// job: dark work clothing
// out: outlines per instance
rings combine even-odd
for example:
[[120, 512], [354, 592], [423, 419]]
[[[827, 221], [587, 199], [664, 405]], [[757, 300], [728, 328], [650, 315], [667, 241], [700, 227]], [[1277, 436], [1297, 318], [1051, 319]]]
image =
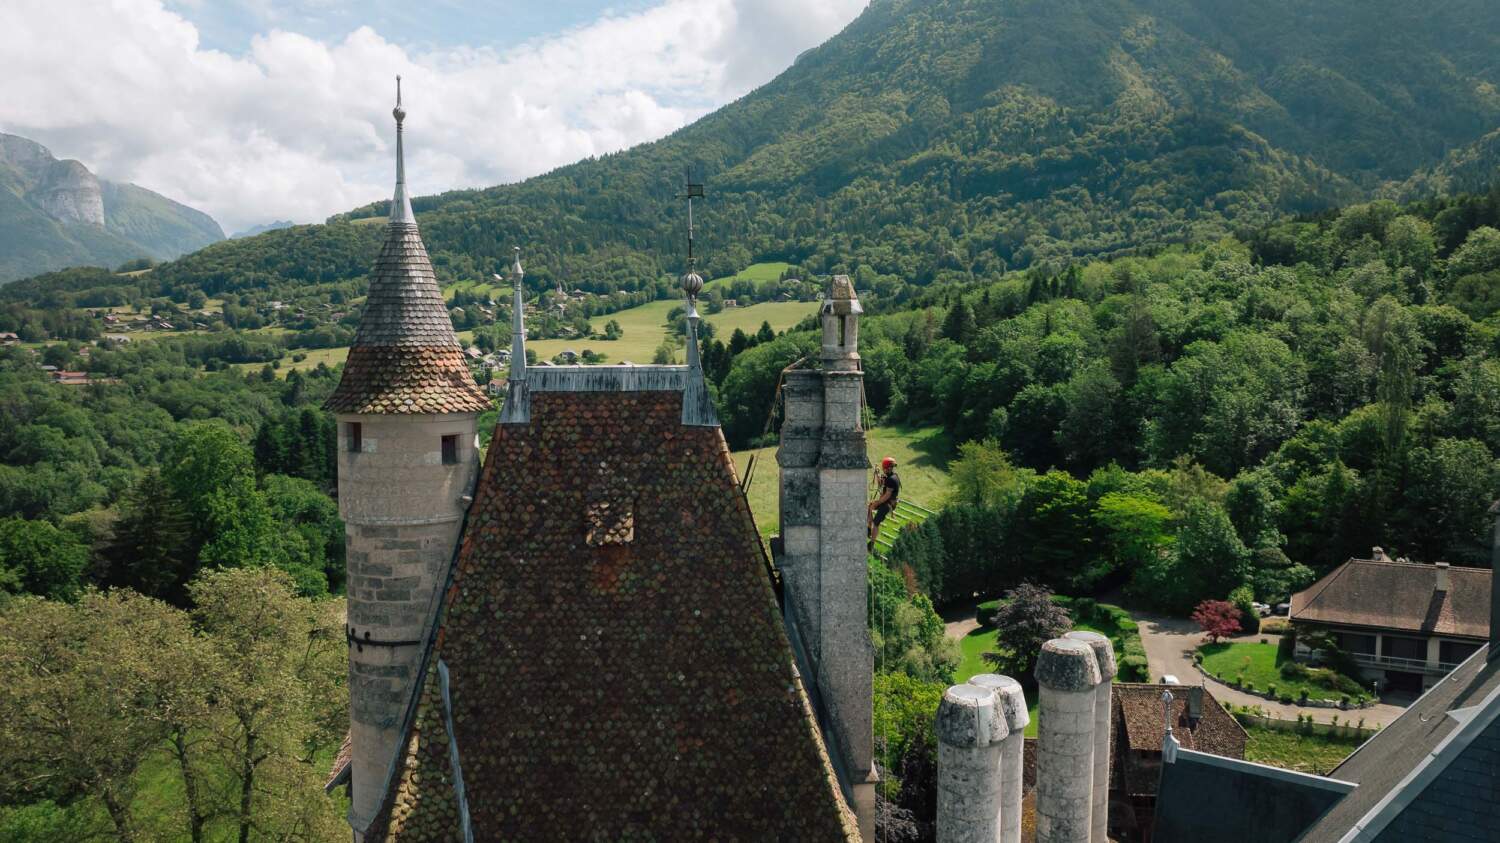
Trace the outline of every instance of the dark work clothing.
[[878, 507], [874, 511], [872, 517], [874, 525], [877, 530], [882, 522], [890, 513], [894, 507], [894, 503], [889, 503]]
[[881, 494], [888, 490], [890, 494], [889, 506], [893, 507], [898, 502], [900, 492], [901, 482], [898, 474], [893, 471], [884, 477], [881, 483]]

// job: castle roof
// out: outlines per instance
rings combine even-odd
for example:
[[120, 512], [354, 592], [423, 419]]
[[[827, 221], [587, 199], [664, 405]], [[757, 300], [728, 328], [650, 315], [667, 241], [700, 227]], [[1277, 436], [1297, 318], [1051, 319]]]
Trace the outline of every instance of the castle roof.
[[492, 405], [470, 374], [407, 197], [401, 146], [401, 120], [405, 117], [397, 98], [397, 182], [384, 243], [374, 266], [364, 310], [339, 384], [324, 406], [334, 412], [359, 414], [432, 414], [482, 412]]
[[391, 771], [383, 805], [366, 838], [399, 841], [462, 839], [466, 820], [474, 839], [710, 839], [857, 840], [858, 830], [842, 798], [781, 623], [757, 531], [719, 427], [683, 421], [683, 402], [691, 374], [681, 367], [554, 367], [528, 370], [525, 419], [497, 425], [403, 729], [402, 749]]

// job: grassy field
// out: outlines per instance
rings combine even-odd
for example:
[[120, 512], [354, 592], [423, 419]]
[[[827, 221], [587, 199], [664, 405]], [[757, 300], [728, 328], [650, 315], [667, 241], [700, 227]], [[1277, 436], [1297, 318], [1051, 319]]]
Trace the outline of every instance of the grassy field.
[[1248, 725], [1246, 729], [1249, 736], [1246, 747], [1246, 760], [1317, 775], [1326, 775], [1363, 742], [1362, 738], [1297, 733]]
[[764, 262], [750, 265], [735, 275], [712, 280], [705, 284], [705, 290], [726, 286], [738, 280], [749, 280], [757, 282], [777, 281], [791, 265], [784, 262]]
[[[915, 428], [894, 426], [876, 428], [867, 432], [869, 457], [873, 464], [885, 456], [895, 457], [903, 485], [901, 498], [935, 509], [947, 490], [947, 467], [951, 454], [951, 444], [946, 434], [938, 427]], [[770, 535], [776, 533], [779, 504], [778, 467], [775, 460], [776, 447], [772, 447], [734, 453], [737, 469], [743, 478], [750, 455], [756, 455], [755, 475], [748, 491], [748, 497], [762, 535]]]
[[795, 302], [766, 302], [747, 307], [731, 308], [705, 317], [705, 321], [713, 325], [718, 339], [727, 343], [734, 330], [739, 329], [750, 335], [754, 334], [764, 322], [769, 322], [773, 330], [779, 333], [795, 326], [805, 318], [818, 313], [818, 305], [814, 302]]
[[[1222, 642], [1218, 644], [1206, 644], [1198, 649], [1203, 655], [1203, 668], [1222, 681], [1231, 682], [1241, 676], [1245, 684], [1263, 693], [1273, 684], [1278, 695], [1285, 694], [1297, 699], [1304, 691], [1313, 699], [1339, 699], [1343, 693], [1313, 681], [1284, 676], [1280, 672], [1281, 660], [1278, 656], [1278, 646], [1270, 643], [1246, 642], [1236, 643]], [[1368, 698], [1368, 691], [1350, 695], [1352, 701], [1361, 701]]]

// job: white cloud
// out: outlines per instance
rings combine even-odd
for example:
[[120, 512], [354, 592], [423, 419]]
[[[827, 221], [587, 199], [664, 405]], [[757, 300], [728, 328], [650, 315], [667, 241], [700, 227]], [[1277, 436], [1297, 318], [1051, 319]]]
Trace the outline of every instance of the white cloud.
[[669, 0], [634, 14], [608, 15], [588, 25], [506, 49], [408, 49], [366, 26], [330, 43], [278, 28], [256, 36], [242, 57], [202, 48], [196, 27], [155, 0], [7, 0], [0, 4], [0, 66], [6, 67], [0, 129], [39, 140], [60, 156], [79, 158], [104, 177], [141, 184], [211, 213], [230, 231], [276, 218], [310, 221], [389, 194], [392, 168], [391, 76], [401, 72], [407, 101], [408, 177], [417, 194], [517, 180], [590, 155], [606, 153], [666, 134], [768, 80], [802, 51], [828, 38], [858, 14], [867, 0]]

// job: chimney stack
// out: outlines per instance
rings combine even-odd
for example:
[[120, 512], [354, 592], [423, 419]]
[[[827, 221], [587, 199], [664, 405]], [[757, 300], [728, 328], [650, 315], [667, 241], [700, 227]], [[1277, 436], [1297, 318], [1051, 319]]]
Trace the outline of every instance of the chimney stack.
[[1101, 842], [1107, 840], [1108, 803], [1110, 757], [1110, 727], [1112, 715], [1112, 680], [1116, 673], [1116, 659], [1111, 643], [1107, 637], [1097, 632], [1074, 630], [1063, 637], [1083, 642], [1092, 648], [1101, 677], [1094, 689], [1094, 735], [1090, 838]]
[[1446, 562], [1438, 562], [1434, 565], [1436, 573], [1434, 592], [1449, 592], [1451, 582], [1450, 575], [1450, 564]]
[[994, 690], [1006, 720], [1009, 733], [1002, 742], [1000, 766], [1000, 843], [1021, 843], [1021, 829], [1024, 765], [1024, 731], [1029, 723], [1029, 715], [1022, 687], [1018, 681], [1010, 677], [993, 674], [981, 674], [970, 678], [969, 684]]
[[1055, 638], [1044, 644], [1034, 673], [1040, 687], [1037, 781], [1037, 843], [1087, 843], [1091, 841], [1097, 686], [1104, 680], [1094, 649], [1088, 642], [1074, 638]]
[[1002, 780], [1001, 763], [1004, 741], [1010, 734], [1002, 703], [995, 689], [968, 684], [949, 687], [941, 701], [935, 723], [938, 742], [937, 837], [943, 843], [996, 843], [1000, 840], [1002, 819]]
[[1374, 546], [1372, 549], [1372, 560], [1379, 562], [1392, 561], [1385, 553], [1382, 547], [1378, 546]]

